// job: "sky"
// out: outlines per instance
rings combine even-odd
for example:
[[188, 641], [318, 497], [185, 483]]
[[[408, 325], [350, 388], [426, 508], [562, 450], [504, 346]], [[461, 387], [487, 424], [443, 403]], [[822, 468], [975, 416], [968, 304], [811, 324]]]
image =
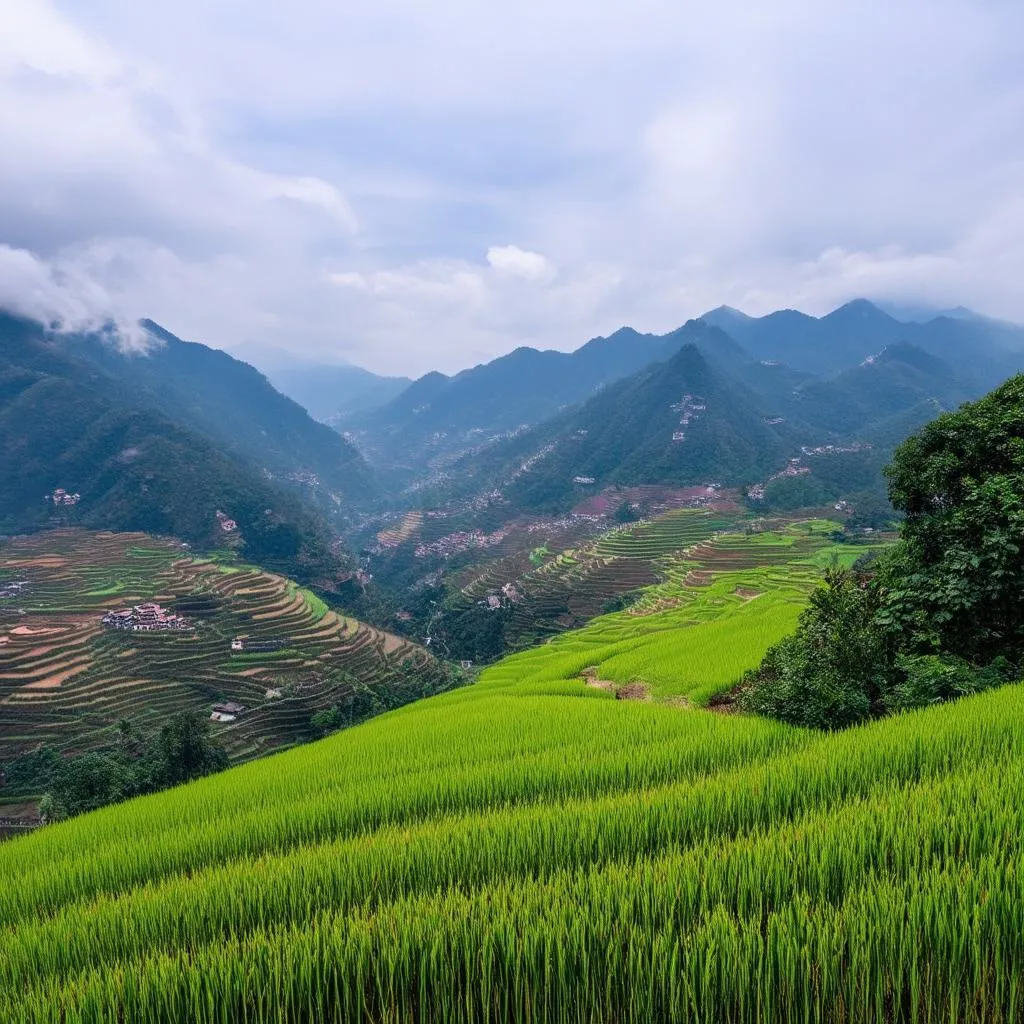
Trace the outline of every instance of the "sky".
[[856, 296], [942, 307], [961, 305], [1024, 323], [1024, 5], [1017, 0], [744, 0], [682, 3], [678, 0], [433, 0], [381, 0], [361, 4], [331, 0], [179, 0], [172, 4], [126, 4], [121, 0], [1, 0], [0, 10], [0, 307], [76, 330], [114, 319], [127, 346], [146, 343], [137, 319], [151, 317], [179, 336], [228, 349], [258, 364], [350, 361], [388, 375], [459, 370], [524, 345], [569, 350], [625, 324], [662, 333], [723, 302], [755, 315], [790, 306], [819, 315]]

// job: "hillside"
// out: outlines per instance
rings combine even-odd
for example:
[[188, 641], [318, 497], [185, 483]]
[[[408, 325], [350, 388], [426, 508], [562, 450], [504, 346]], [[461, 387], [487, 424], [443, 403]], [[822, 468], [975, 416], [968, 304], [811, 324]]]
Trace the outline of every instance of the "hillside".
[[420, 378], [390, 403], [367, 416], [357, 418], [351, 426], [376, 465], [408, 475], [422, 470], [422, 458], [461, 452], [493, 436], [546, 420], [563, 408], [583, 401], [601, 388], [636, 371], [658, 358], [664, 347], [663, 339], [624, 328], [606, 338], [594, 338], [574, 352], [542, 351], [525, 347], [450, 377], [435, 372]]
[[[707, 1021], [786, 1022], [794, 1020], [1009, 1021], [1024, 1011], [1018, 976], [1024, 961], [1018, 942], [1024, 794], [1024, 690], [1016, 686], [832, 735], [696, 708], [791, 626], [800, 595], [785, 596], [789, 570], [778, 563], [731, 576], [725, 565], [705, 586], [696, 623], [630, 640], [638, 620], [624, 612], [488, 669], [473, 687], [412, 705], [312, 746], [42, 830], [0, 847], [0, 867], [9, 883], [0, 894], [0, 1016], [16, 1024], [60, 1019], [173, 1021], [420, 1020], [479, 1021]], [[655, 681], [654, 699], [622, 699], [637, 692], [614, 682], [639, 675]], [[787, 547], [779, 538], [752, 539], [747, 549]]]
[[[245, 402], [218, 398], [218, 380], [197, 369], [194, 376], [167, 368], [165, 386], [150, 388], [141, 378], [162, 375], [147, 359], [173, 360], [173, 356], [125, 356], [99, 340], [45, 335], [36, 323], [0, 315], [0, 533], [16, 533], [59, 524], [168, 534], [207, 548], [230, 543], [248, 559], [309, 579], [330, 579], [346, 567], [323, 513], [336, 502], [311, 500], [324, 495], [273, 472], [258, 457], [259, 419], [247, 420], [239, 409]], [[269, 392], [295, 420], [282, 419], [278, 435], [281, 445], [294, 443], [299, 453], [309, 425], [333, 450], [352, 454], [342, 439], [271, 389], [256, 372], [245, 366], [237, 375], [257, 393]], [[227, 426], [218, 431], [201, 429], [222, 406]], [[217, 511], [237, 525], [230, 537], [223, 529]], [[369, 471], [356, 455], [355, 478], [364, 478]], [[219, 363], [219, 354], [207, 351], [197, 358]], [[225, 357], [231, 375], [242, 366]], [[120, 377], [105, 368], [107, 363], [126, 372]], [[298, 466], [301, 455], [287, 456]], [[277, 416], [272, 405], [264, 415]], [[57, 491], [68, 495], [54, 502]]]
[[795, 389], [785, 406], [787, 414], [816, 428], [849, 438], [860, 432], [875, 430], [881, 422], [909, 411], [927, 402], [934, 402], [944, 408], [951, 408], [976, 395], [976, 390], [948, 364], [913, 344], [898, 342], [885, 347], [876, 355], [828, 380], [807, 382]]
[[228, 453], [239, 456], [284, 483], [311, 491], [323, 488], [337, 506], [375, 494], [375, 482], [360, 454], [336, 432], [312, 419], [300, 405], [276, 391], [260, 372], [220, 350], [181, 340], [152, 322], [144, 323], [155, 342], [145, 355], [127, 355], [98, 337], [71, 339], [69, 354], [108, 375], [112, 385], [134, 405], [158, 411], [190, 429], [201, 432]]
[[[769, 424], [756, 395], [712, 365], [697, 345], [689, 342], [665, 363], [659, 363], [612, 386], [579, 407], [453, 471], [456, 481], [459, 473], [501, 483], [505, 497], [516, 507], [562, 509], [609, 483], [625, 485], [655, 483], [678, 486], [714, 483], [741, 484], [783, 463], [792, 445], [788, 426]], [[717, 329], [703, 328], [705, 334], [718, 335]]]
[[[212, 703], [228, 701], [245, 706], [235, 722], [216, 728], [232, 759], [243, 760], [312, 737], [311, 714], [337, 706], [346, 725], [448, 685], [447, 670], [419, 647], [329, 610], [322, 601], [286, 578], [229, 560], [193, 558], [181, 545], [142, 534], [64, 530], [0, 544], [0, 762], [7, 767], [43, 745], [62, 753], [77, 753], [111, 742], [119, 720], [128, 719], [141, 732], [153, 730], [175, 712], [198, 712], [208, 718]], [[187, 628], [145, 632], [115, 629], [103, 624], [105, 614], [155, 601], [186, 620]], [[231, 646], [236, 637], [252, 649], [236, 651]]]

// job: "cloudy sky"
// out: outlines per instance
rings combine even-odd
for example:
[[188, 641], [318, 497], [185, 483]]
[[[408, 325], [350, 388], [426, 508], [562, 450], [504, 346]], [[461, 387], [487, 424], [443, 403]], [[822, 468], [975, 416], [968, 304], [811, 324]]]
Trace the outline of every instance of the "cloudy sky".
[[820, 313], [858, 295], [943, 306], [963, 303], [990, 314], [1024, 322], [1024, 5], [1018, 0], [777, 0], [772, 1], [588, 0], [374, 0], [183, 0], [162, 4], [99, 0], [1, 0], [0, 19], [0, 306], [78, 328], [111, 316], [126, 326], [147, 315], [176, 333], [270, 362], [275, 348], [312, 360], [350, 360], [380, 372], [454, 371], [524, 344], [569, 349], [624, 324], [662, 332], [721, 302], [758, 314], [786, 305]]

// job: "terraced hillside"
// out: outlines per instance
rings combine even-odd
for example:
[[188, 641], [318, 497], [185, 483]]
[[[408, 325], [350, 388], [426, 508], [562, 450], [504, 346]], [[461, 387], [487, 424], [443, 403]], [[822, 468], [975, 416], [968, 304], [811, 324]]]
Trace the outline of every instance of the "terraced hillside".
[[[127, 718], [143, 729], [159, 726], [170, 713], [187, 710], [209, 713], [213, 702], [234, 702], [244, 707], [235, 720], [216, 727], [233, 759], [244, 759], [309, 737], [310, 714], [336, 705], [350, 722], [449, 686], [447, 669], [416, 645], [331, 611], [319, 598], [285, 578], [254, 568], [192, 557], [181, 545], [143, 535], [62, 531], [8, 542], [0, 548], [0, 759], [9, 759], [44, 744], [74, 753], [104, 742], [119, 719]], [[190, 629], [142, 632], [104, 628], [104, 613], [152, 600], [185, 617]], [[231, 650], [236, 637], [247, 649]]]
[[[317, 744], [54, 826], [0, 848], [0, 1018], [10, 1022], [299, 1022], [647, 1022], [1007, 1024], [1024, 1016], [1024, 874], [1024, 687], [1014, 686], [839, 733], [825, 734], [669, 702], [620, 700], [578, 677], [588, 652], [567, 650], [561, 668], [537, 679], [518, 655], [486, 671], [477, 685], [406, 707]], [[735, 631], [723, 630], [708, 646], [708, 658], [724, 658], [735, 644]], [[729, 622], [734, 609], [724, 595], [716, 623]], [[667, 633], [682, 640], [702, 625]]]
[[644, 589], [637, 603], [623, 611], [598, 617], [583, 628], [554, 637], [546, 644], [511, 656], [489, 671], [492, 678], [501, 674], [522, 684], [575, 683], [583, 677], [589, 685], [623, 696], [663, 699], [676, 703], [705, 704], [724, 693], [749, 668], [759, 663], [767, 649], [793, 629], [811, 591], [822, 581], [822, 568], [832, 562], [848, 564], [872, 549], [865, 545], [835, 544], [829, 537], [837, 525], [823, 520], [777, 524], [774, 530], [758, 533], [723, 533], [687, 549], [662, 563], [664, 582]]
[[460, 590], [451, 602], [456, 609], [497, 596], [506, 612], [505, 635], [508, 648], [519, 649], [581, 625], [601, 614], [614, 599], [652, 585], [662, 580], [674, 556], [723, 530], [735, 528], [740, 519], [739, 513], [678, 509], [645, 522], [623, 526], [554, 556], [545, 549], [526, 553], [494, 561], [463, 573]]

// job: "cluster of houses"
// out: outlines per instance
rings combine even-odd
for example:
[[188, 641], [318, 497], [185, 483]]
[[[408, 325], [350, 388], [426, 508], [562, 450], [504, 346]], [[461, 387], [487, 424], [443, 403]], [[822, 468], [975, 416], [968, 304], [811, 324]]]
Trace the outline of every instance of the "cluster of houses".
[[752, 485], [747, 489], [747, 496], [751, 501], [764, 501], [767, 484], [773, 481], [784, 478], [806, 475], [811, 472], [810, 468], [801, 464], [801, 459], [798, 457], [790, 459], [785, 468], [769, 477], [766, 482]]
[[540, 461], [555, 450], [556, 446], [553, 442], [545, 445], [534, 454], [522, 462], [518, 468], [511, 476], [507, 482], [510, 483], [519, 477], [528, 472]]
[[171, 631], [188, 631], [194, 628], [190, 621], [184, 617], [171, 612], [154, 602], [147, 602], [129, 608], [108, 612], [101, 621], [106, 628], [136, 632]]
[[592, 485], [596, 482], [596, 478], [589, 476], [575, 476], [573, 479], [573, 484], [579, 486], [587, 486]]
[[44, 499], [48, 502], [52, 502], [54, 506], [63, 507], [72, 507], [77, 505], [81, 499], [80, 493], [70, 493], [62, 488], [56, 488], [52, 493], [45, 496]]
[[872, 445], [865, 442], [853, 442], [847, 445], [822, 445], [814, 447], [802, 446], [801, 449], [802, 454], [806, 456], [818, 456], [849, 453], [871, 450]]
[[237, 531], [238, 525], [236, 521], [230, 518], [222, 510], [217, 510], [215, 514], [221, 528], [224, 532], [229, 533]]
[[460, 531], [447, 535], [434, 542], [417, 545], [414, 554], [418, 559], [436, 555], [446, 559], [470, 549], [484, 549], [501, 544], [508, 535], [506, 530], [500, 529], [488, 534], [480, 530]]
[[706, 411], [706, 405], [703, 398], [690, 394], [684, 394], [681, 401], [671, 406], [671, 410], [680, 414], [679, 425], [680, 429], [673, 432], [672, 438], [673, 442], [681, 442], [685, 440], [686, 436], [685, 428], [698, 417], [698, 413]]
[[25, 588], [29, 586], [28, 581], [15, 581], [4, 584], [0, 584], [0, 599], [10, 599], [21, 595]]
[[492, 594], [487, 596], [485, 603], [489, 610], [498, 610], [509, 605], [517, 604], [523, 600], [523, 596], [517, 589], [514, 584], [510, 582], [503, 585], [499, 594]]
[[492, 489], [466, 499], [451, 503], [442, 508], [429, 510], [425, 514], [427, 519], [444, 519], [470, 512], [483, 510], [495, 504], [500, 504], [505, 500], [501, 491], [497, 489]]

